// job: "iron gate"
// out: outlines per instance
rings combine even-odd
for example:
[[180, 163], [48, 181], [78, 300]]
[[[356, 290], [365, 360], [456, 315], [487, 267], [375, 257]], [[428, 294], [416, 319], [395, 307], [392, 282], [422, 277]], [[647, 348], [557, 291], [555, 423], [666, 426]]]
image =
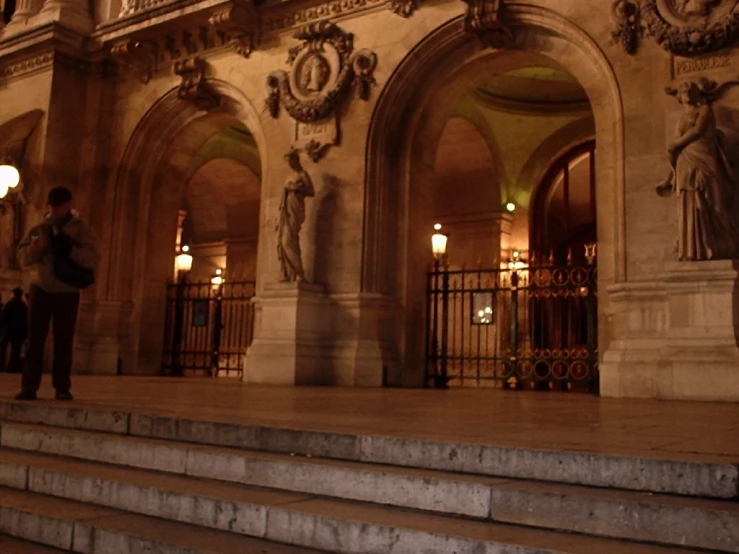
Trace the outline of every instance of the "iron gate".
[[255, 282], [240, 282], [226, 282], [220, 285], [205, 283], [192, 284], [188, 283], [171, 284], [167, 286], [165, 333], [162, 373], [166, 375], [180, 375], [204, 373], [217, 377], [221, 372], [242, 374], [245, 351], [252, 339], [253, 329], [253, 300], [255, 289]]
[[597, 310], [597, 277], [594, 259], [588, 259], [587, 264], [558, 266], [548, 264], [513, 267], [508, 269], [450, 271], [438, 265], [428, 274], [427, 385], [439, 387], [472, 385], [487, 386], [576, 389], [598, 393]]

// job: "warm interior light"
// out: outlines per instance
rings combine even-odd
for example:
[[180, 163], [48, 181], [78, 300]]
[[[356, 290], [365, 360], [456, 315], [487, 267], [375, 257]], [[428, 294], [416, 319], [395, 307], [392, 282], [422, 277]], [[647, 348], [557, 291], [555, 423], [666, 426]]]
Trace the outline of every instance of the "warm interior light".
[[514, 212], [516, 208], [516, 204], [512, 202], [507, 202], [505, 206], [506, 210], [509, 212]]
[[193, 257], [189, 253], [189, 246], [186, 245], [181, 248], [181, 252], [176, 258], [176, 267], [179, 272], [189, 272], [192, 267]]
[[11, 165], [6, 161], [3, 161], [0, 165], [0, 187], [5, 187], [7, 194], [7, 189], [11, 189], [17, 187], [20, 181], [20, 175], [18, 170], [15, 166]]

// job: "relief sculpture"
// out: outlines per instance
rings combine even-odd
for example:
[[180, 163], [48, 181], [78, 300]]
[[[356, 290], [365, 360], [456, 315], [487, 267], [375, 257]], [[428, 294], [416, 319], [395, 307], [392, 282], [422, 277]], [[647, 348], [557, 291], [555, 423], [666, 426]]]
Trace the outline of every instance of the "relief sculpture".
[[305, 219], [305, 198], [316, 196], [310, 175], [303, 169], [300, 159], [300, 152], [292, 147], [285, 156], [286, 161], [295, 174], [286, 183], [283, 191], [279, 209], [279, 217], [277, 229], [278, 237], [277, 253], [282, 275], [282, 281], [286, 282], [305, 281], [300, 246], [300, 231]]
[[295, 139], [298, 147], [302, 147], [315, 163], [321, 158], [329, 146], [339, 144], [338, 123], [338, 110], [352, 89], [361, 100], [368, 100], [371, 87], [375, 82], [373, 74], [377, 63], [376, 55], [367, 49], [354, 52], [353, 35], [345, 32], [328, 20], [303, 26], [295, 36], [302, 43], [289, 51], [288, 63], [291, 67], [289, 71], [274, 71], [267, 78], [268, 93], [267, 106], [271, 117], [278, 118], [281, 105], [296, 122]]
[[666, 50], [676, 55], [687, 56], [710, 53], [733, 45], [739, 37], [739, 0], [615, 0], [613, 10], [618, 28], [613, 34], [615, 41], [623, 43], [627, 53], [634, 54], [638, 48], [638, 40], [643, 33], [651, 37]]
[[682, 83], [679, 87], [667, 89], [668, 94], [675, 96], [682, 105], [684, 110], [677, 127], [675, 137], [668, 148], [671, 170], [665, 181], [657, 186], [658, 195], [675, 197], [678, 218], [677, 259], [685, 260], [729, 259], [739, 257], [739, 169], [732, 166], [733, 152], [736, 147], [718, 127], [713, 107], [714, 102], [731, 82], [720, 87], [714, 82], [703, 78]]

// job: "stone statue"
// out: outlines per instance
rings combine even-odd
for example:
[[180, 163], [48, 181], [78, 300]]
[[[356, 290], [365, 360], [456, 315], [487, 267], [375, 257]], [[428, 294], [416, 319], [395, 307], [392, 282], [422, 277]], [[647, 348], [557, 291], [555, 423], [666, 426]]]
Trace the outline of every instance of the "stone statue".
[[680, 120], [675, 138], [668, 148], [671, 172], [664, 182], [657, 186], [657, 192], [662, 196], [674, 194], [677, 199], [678, 223], [677, 256], [679, 260], [731, 259], [739, 256], [739, 180], [730, 162], [732, 158], [727, 139], [718, 127], [712, 105], [722, 87], [706, 79], [682, 83], [677, 89], [668, 89], [668, 94], [676, 96], [685, 109]]
[[305, 279], [299, 240], [300, 230], [305, 219], [305, 197], [314, 197], [315, 193], [311, 178], [301, 165], [299, 151], [292, 147], [284, 157], [295, 174], [286, 184], [284, 188], [279, 208], [278, 243], [277, 250], [281, 268], [283, 282], [303, 281]]

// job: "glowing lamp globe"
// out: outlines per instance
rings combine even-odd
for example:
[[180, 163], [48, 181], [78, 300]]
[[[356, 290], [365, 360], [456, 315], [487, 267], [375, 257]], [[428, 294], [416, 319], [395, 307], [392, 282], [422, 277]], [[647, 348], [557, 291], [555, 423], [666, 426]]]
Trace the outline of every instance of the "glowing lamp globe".
[[9, 189], [8, 188], [7, 186], [1, 183], [0, 184], [0, 199], [4, 198], [7, 194]]
[[20, 175], [18, 169], [14, 166], [7, 163], [2, 163], [0, 166], [0, 187], [4, 187], [7, 194], [7, 189], [11, 189], [17, 187], [20, 181]]

